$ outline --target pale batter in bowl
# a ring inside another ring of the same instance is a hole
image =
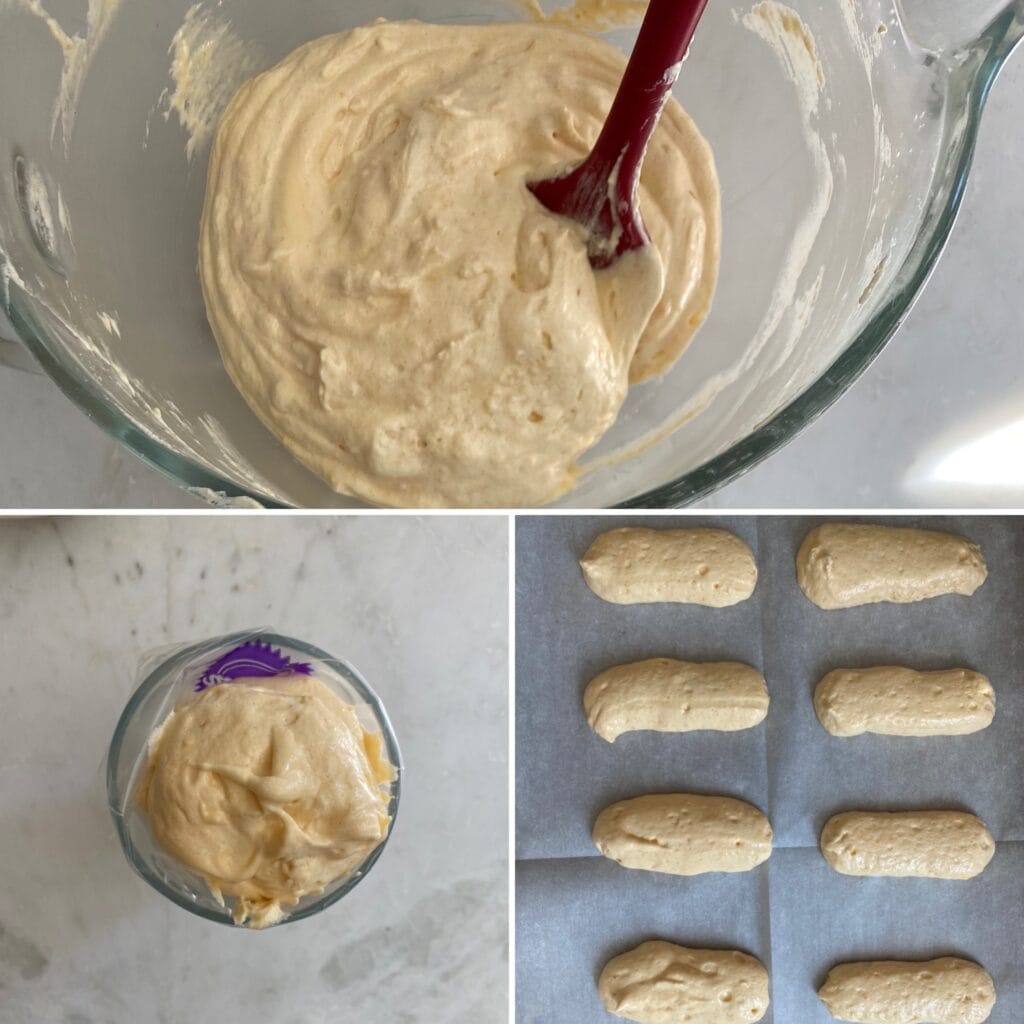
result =
[[[638,199],[653,244],[596,273],[588,263],[582,228],[543,209],[525,183],[581,160],[596,138],[625,66],[624,55],[594,36],[548,25],[447,26],[380,22],[313,41],[241,88],[222,119],[211,159],[200,241],[200,267],[208,315],[228,371],[250,406],[295,455],[339,492],[395,506],[524,506],[545,504],[573,486],[578,460],[613,424],[630,384],[660,373],[673,363],[708,314],[717,275],[720,231],[718,185],[710,149],[681,107],[670,99],[646,157]]]

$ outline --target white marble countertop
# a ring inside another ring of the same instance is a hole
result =
[[[384,517],[324,518],[206,516],[0,521],[0,650],[5,668],[0,726],[0,814],[3,824],[0,881],[0,1021],[42,1024],[156,1024],[365,1022],[369,1024],[477,1024],[505,1019],[507,1003],[508,808],[507,523],[504,518],[438,519]],[[372,874],[339,903],[311,919],[261,933],[206,922],[172,905],[132,873],[120,850],[105,803],[102,762],[141,654],[148,649],[256,625],[300,636],[355,663],[383,698],[401,744],[406,768],[401,806],[393,837]]]
[[[983,122],[975,163],[958,225],[934,275],[902,329],[866,373],[840,401],[790,445],[703,503],[712,508],[833,507],[1023,507],[1024,499],[1024,383],[1021,328],[1024,287],[1024,208],[1014,190],[1024,163],[1024,57],[1017,54],[995,85]],[[0,507],[200,507],[199,501],[138,461],[86,420],[47,380],[0,369]]]

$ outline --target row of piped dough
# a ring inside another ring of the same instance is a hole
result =
[[[738,799],[687,794],[647,795],[613,804],[600,813],[592,831],[599,852],[623,866],[686,875],[715,871],[746,871],[769,858],[773,831],[762,811]],[[615,957],[604,966],[598,981],[598,995],[611,1014],[643,1024],[714,1024],[762,1020],[770,1004],[768,972],[757,959],[739,951],[692,949],[655,939]],[[659,658],[604,671],[585,688],[584,707],[590,727],[611,743],[624,732],[647,728],[667,732],[709,729],[732,731],[749,728],[766,718],[769,698],[763,677],[752,667],[734,661],[700,665]],[[580,561],[586,583],[599,597],[618,604],[683,601],[723,608],[751,596],[758,575],[751,551],[730,532],[714,529],[661,531],[626,528],[599,535]]]
[[[769,713],[769,693],[763,676],[755,668],[740,662],[691,662],[665,658],[655,658],[614,666],[598,674],[585,688],[583,702],[588,724],[602,738],[613,743],[621,734],[635,731],[684,732],[704,730],[737,731],[757,726]],[[964,667],[925,672],[898,666],[880,666],[861,669],[839,668],[825,675],[815,689],[813,704],[822,726],[835,737],[852,737],[867,733],[916,737],[962,735],[979,731],[990,725],[995,715],[995,692],[987,677]]]
[[[810,532],[797,554],[797,581],[807,597],[824,610],[884,601],[906,603],[950,593],[971,595],[988,575],[980,549],[965,539],[936,531],[829,523]],[[599,814],[592,836],[601,853],[627,867],[684,875],[751,869],[771,856],[771,824],[758,809],[738,799],[665,793],[618,802]],[[661,658],[614,667],[594,678],[585,691],[584,707],[590,727],[609,742],[634,729],[679,732],[706,729],[732,731],[756,726],[767,714],[769,699],[763,676],[739,662],[693,663]],[[671,601],[726,607],[752,596],[758,574],[751,550],[730,532],[716,529],[662,530],[626,528],[599,535],[580,562],[587,584],[601,598],[619,604]],[[694,950],[657,939],[611,959],[601,973],[597,990],[611,1013],[646,1024],[666,1024],[683,1019],[698,1024],[761,1020],[769,1007],[768,974],[757,959],[737,951]],[[994,693],[986,677],[962,668],[926,673],[885,665],[870,669],[837,669],[820,680],[813,703],[821,724],[835,736],[853,736],[866,732],[917,736],[966,734],[986,727],[995,715]],[[983,821],[959,811],[898,812],[848,812],[831,818],[821,833],[821,851],[832,868],[844,874],[965,879],[981,873],[996,847]],[[977,963],[948,957],[926,962],[882,961],[837,965],[818,994],[835,1019],[866,1024],[982,1024],[996,1002],[993,980]]]
[[[797,581],[804,594],[821,609],[833,610],[880,602],[909,603],[948,594],[972,595],[984,582],[988,572],[980,548],[963,537],[937,531],[867,524],[827,523],[812,530],[802,543],[796,558]],[[752,596],[757,582],[757,568],[751,549],[732,533],[718,528],[656,529],[626,527],[603,533],[591,544],[580,563],[589,588],[604,600],[618,604],[675,602],[726,608]]]
[[[620,1017],[646,1024],[736,1024],[763,1020],[769,1004],[769,975],[759,959],[736,950],[693,949],[661,940],[649,940],[613,958],[601,969],[597,990],[608,1011]],[[943,957],[926,961],[873,961],[839,964],[831,970],[817,995],[835,1019],[860,1024],[984,1024],[996,1000],[992,979],[980,965],[962,958]]]
[[[593,828],[593,840],[600,853],[624,867],[684,876],[715,872],[733,873],[751,870],[771,857],[773,833],[768,818],[755,806],[735,798],[681,793],[636,796],[610,805],[598,815]],[[981,818],[962,811],[929,810],[893,812],[852,811],[835,815],[823,826],[819,845],[824,858],[837,873],[867,877],[920,877],[963,881],[980,875],[996,852],[993,838]]]

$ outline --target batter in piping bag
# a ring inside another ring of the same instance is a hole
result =
[[[280,921],[303,896],[320,893],[333,882],[351,873],[385,840],[390,823],[388,785],[397,774],[383,753],[380,734],[364,731],[353,708],[323,682],[305,675],[242,680],[216,685],[179,704],[150,738],[148,764],[136,793],[136,802],[147,817],[155,839],[167,853],[205,880],[215,897],[234,896],[234,922],[262,928]]]

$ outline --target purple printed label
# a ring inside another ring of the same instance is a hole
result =
[[[244,678],[264,678],[293,674],[312,675],[312,666],[307,663],[294,662],[279,650],[264,642],[253,640],[244,643],[221,656],[207,667],[195,685],[195,693],[224,682]]]

